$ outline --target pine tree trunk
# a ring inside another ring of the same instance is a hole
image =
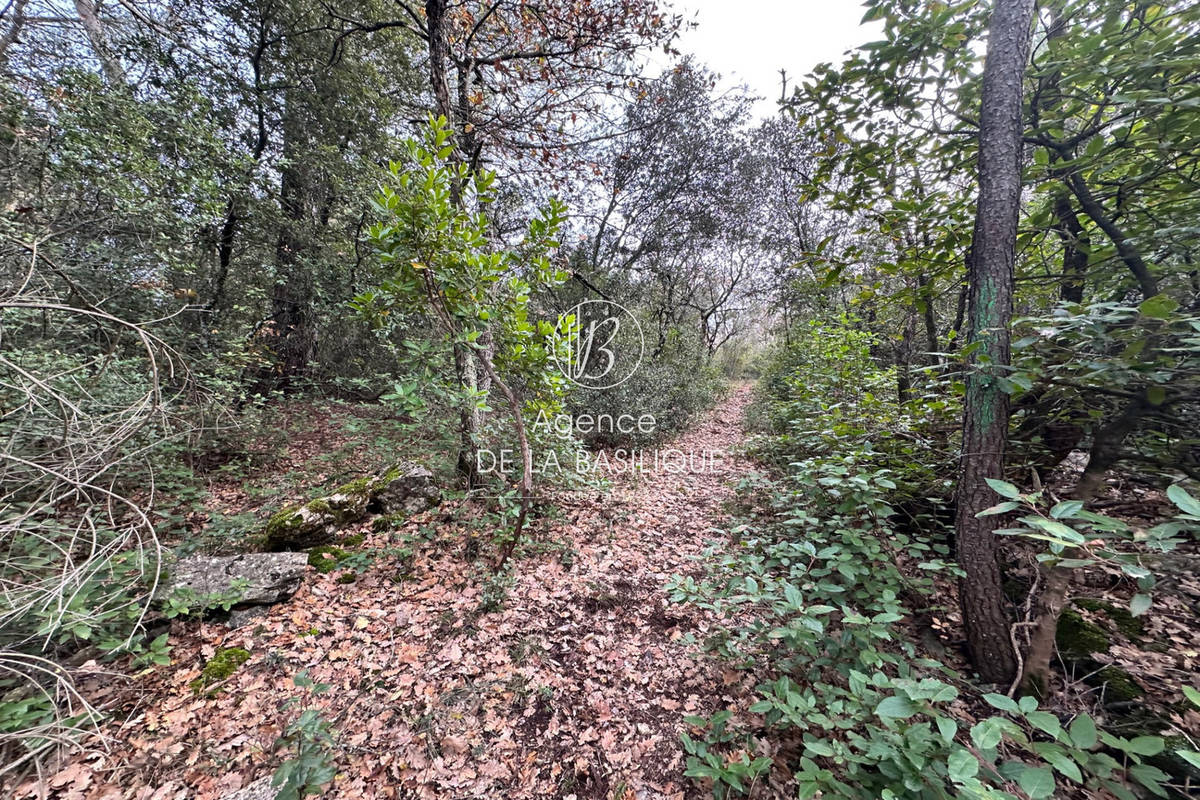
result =
[[[984,479],[1002,477],[1008,434],[1009,399],[998,383],[996,366],[1009,364],[1010,351],[1009,324],[1012,316],[1015,250],[1021,187],[1020,164],[1022,140],[1022,80],[1028,57],[1034,0],[997,0],[990,21],[987,56],[984,70],[979,139],[979,193],[968,279],[970,287],[968,323],[970,349],[956,522],[957,556],[965,574],[960,583],[960,599],[972,661],[985,682],[1008,683],[1016,671],[1016,660],[1010,638],[1010,619],[995,548],[996,516],[976,517],[998,499]]]

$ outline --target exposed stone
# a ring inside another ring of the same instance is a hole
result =
[[[307,555],[303,553],[250,553],[231,556],[193,556],[179,560],[172,569],[169,593],[182,589],[189,590],[200,596],[222,595],[232,591],[235,581],[246,581],[237,601],[238,605],[264,605],[278,602],[291,596],[298,588],[307,567]]]
[[[274,800],[279,791],[277,787],[272,786],[272,776],[268,775],[256,780],[232,793],[224,795],[222,800]]]
[[[432,472],[422,466],[410,463],[403,463],[394,467],[374,482],[371,488],[371,499],[370,510],[378,513],[389,514],[400,512],[411,514],[418,513],[438,505],[441,500],[441,490],[434,484]]]
[[[264,606],[259,605],[257,606],[251,606],[239,607],[232,609],[226,622],[227,627],[234,629],[240,628],[258,622],[266,617],[268,613],[268,608]]]
[[[341,486],[334,494],[283,510],[269,520],[264,531],[267,549],[274,551],[302,549],[327,544],[333,540],[339,528],[364,516],[371,498],[369,480]]]
[[[441,491],[433,482],[433,474],[424,467],[410,463],[401,463],[377,478],[360,478],[338,487],[333,494],[296,506],[290,507],[276,514],[267,522],[262,535],[266,549],[273,551],[299,550],[331,544],[341,528],[364,517],[368,512],[390,514],[397,512],[412,514],[436,506],[441,500]]]

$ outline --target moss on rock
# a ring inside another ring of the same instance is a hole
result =
[[[365,535],[360,533],[344,537],[340,542],[340,546],[353,548],[361,546],[365,541]]]
[[[1059,618],[1056,636],[1056,642],[1059,650],[1066,659],[1073,660],[1085,659],[1093,653],[1106,652],[1110,645],[1109,636],[1102,628],[1084,619],[1080,613],[1072,609],[1065,609]]]
[[[373,478],[363,477],[346,483],[335,489],[335,494],[358,495],[365,495],[369,494],[375,482]]]
[[[1089,677],[1086,682],[1090,685],[1103,689],[1106,702],[1114,702],[1131,701],[1143,696],[1145,692],[1132,676],[1123,669],[1113,666],[1106,666]]]
[[[1133,615],[1128,609],[1113,605],[1108,605],[1106,612],[1120,632],[1130,639],[1139,639],[1144,633],[1143,621]]]
[[[190,688],[195,692],[200,692],[212,685],[229,678],[250,658],[250,654],[247,650],[240,648],[219,649],[205,665],[200,676],[189,684]]]
[[[1142,620],[1134,616],[1127,608],[1092,598],[1078,598],[1073,601],[1078,607],[1107,616],[1121,633],[1131,639],[1138,639],[1144,634],[1144,626]]]
[[[338,564],[348,556],[347,552],[339,547],[327,545],[310,549],[308,556],[308,564],[321,574],[327,574],[337,568]]]

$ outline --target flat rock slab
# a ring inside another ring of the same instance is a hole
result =
[[[294,552],[273,552],[269,553],[251,553],[232,556],[195,556],[182,559],[174,565],[170,591],[187,589],[201,596],[223,594],[232,590],[235,581],[243,580],[247,582],[237,603],[241,605],[264,605],[279,602],[291,596],[298,588],[307,568],[307,554]]]

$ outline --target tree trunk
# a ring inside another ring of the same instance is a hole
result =
[[[1021,187],[1020,162],[1022,138],[1022,80],[1028,57],[1034,0],[997,0],[990,21],[988,46],[983,78],[979,141],[979,193],[968,278],[970,285],[968,321],[970,350],[956,520],[957,556],[965,574],[960,583],[960,597],[969,648],[974,665],[985,682],[1008,683],[1017,668],[1010,637],[1010,621],[995,550],[994,532],[998,516],[976,517],[997,500],[984,478],[1002,478],[1008,431],[1009,399],[996,380],[1002,375],[994,368],[1009,364],[1010,346],[1009,326],[1012,314],[1015,250]]]
[[[75,8],[90,44],[100,64],[103,73],[109,85],[120,86],[125,84],[125,73],[119,59],[113,51],[103,23],[99,17],[95,3],[91,0],[75,0]]]
[[[929,277],[923,273],[918,275],[918,286],[920,290],[920,297],[924,305],[922,313],[926,340],[926,351],[924,362],[929,366],[937,366],[940,358],[936,353],[940,351],[934,305],[934,298]]]
[[[1063,245],[1063,273],[1060,291],[1060,299],[1064,302],[1079,304],[1083,302],[1085,282],[1089,260],[1089,242],[1086,232],[1075,213],[1066,194],[1058,191],[1055,196],[1053,208],[1056,219],[1054,227]]]
[[[446,0],[427,0],[425,7],[427,28],[430,86],[433,94],[436,114],[445,118],[451,133],[451,143],[454,147],[452,159],[455,163],[463,163],[463,151],[455,127],[455,115],[449,86],[448,69],[451,61],[446,20]],[[473,488],[478,484],[478,433],[481,419],[473,396],[460,407],[459,420],[460,445],[456,460],[457,473],[468,489]],[[475,393],[478,385],[478,376],[472,356],[464,345],[454,344],[454,355],[456,379],[464,393]],[[463,204],[462,189],[455,180],[451,186],[452,199],[457,207]]]

